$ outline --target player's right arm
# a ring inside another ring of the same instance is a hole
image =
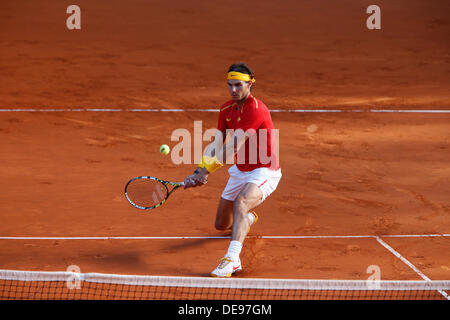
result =
[[[188,176],[185,181],[185,188],[199,186],[207,183],[208,175],[221,167],[225,163],[233,163],[236,154],[244,144],[249,137],[248,135],[244,135],[237,131],[228,132],[228,134],[224,136],[223,131],[217,130],[214,140],[205,148],[202,159],[203,165],[201,163],[192,175]],[[206,163],[208,160],[210,164]]]
[[[213,140],[205,149],[202,156],[202,161],[193,173],[185,179],[185,188],[206,184],[208,175],[219,168],[225,163],[229,163],[235,153],[235,145],[228,143],[232,137],[227,136],[226,123],[226,117],[223,110],[227,108],[229,104],[225,104],[221,108],[219,115],[217,130]]]
[[[207,179],[210,172],[207,167],[204,163],[206,158],[207,160],[217,159],[217,166],[219,167],[225,162],[218,159],[223,159],[223,155],[227,153],[226,145],[224,145],[225,139],[221,131],[217,130],[216,134],[213,140],[205,149],[202,156],[202,161],[196,169],[193,174],[189,175],[184,182],[184,187],[186,188],[199,186],[207,183]],[[221,158],[217,158],[218,154]]]

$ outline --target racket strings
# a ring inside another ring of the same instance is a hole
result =
[[[146,208],[155,206],[160,203],[165,199],[167,195],[167,191],[164,185],[157,181],[149,179],[138,179],[133,181],[128,185],[127,190],[127,194],[130,200],[135,204],[142,207],[146,207]]]

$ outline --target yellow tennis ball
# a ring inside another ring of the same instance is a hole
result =
[[[165,155],[169,154],[170,150],[170,147],[168,145],[164,144],[160,146],[160,153],[164,155]]]

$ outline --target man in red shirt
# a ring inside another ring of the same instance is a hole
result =
[[[216,137],[212,143],[206,148],[200,164],[193,174],[185,178],[185,188],[200,186],[207,182],[208,175],[220,168],[223,164],[234,160],[235,164],[228,169],[230,177],[221,197],[217,211],[215,225],[216,229],[221,230],[232,229],[232,240],[225,256],[211,275],[217,277],[229,277],[235,272],[242,270],[241,262],[239,256],[245,239],[251,225],[257,221],[258,215],[252,210],[259,205],[275,190],[282,175],[278,160],[277,132],[274,128],[269,110],[262,101],[255,98],[250,92],[255,81],[253,73],[247,65],[241,63],[232,65],[228,70],[227,83],[232,100],[223,104],[220,110]]]

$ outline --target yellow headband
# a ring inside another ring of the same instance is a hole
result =
[[[229,80],[236,80],[247,81],[245,82],[251,81],[253,84],[255,81],[255,79],[250,77],[250,75],[244,73],[238,72],[236,72],[232,71],[234,72],[229,72],[227,78]]]

